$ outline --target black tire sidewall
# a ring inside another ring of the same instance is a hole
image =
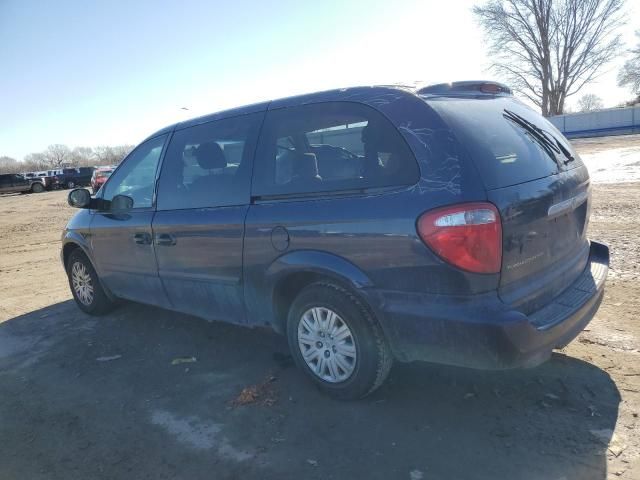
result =
[[[44,191],[44,187],[42,185],[35,183],[32,188],[33,193],[41,193]]]
[[[376,340],[376,333],[372,324],[372,320],[363,303],[341,288],[337,288],[329,284],[314,284],[305,288],[292,303],[287,320],[287,336],[290,349],[295,362],[312,380],[319,387],[334,397],[342,399],[349,399],[360,398],[370,392],[376,381],[380,356]],[[356,347],[357,356],[355,370],[347,380],[337,383],[326,382],[317,376],[306,363],[299,348],[297,335],[299,320],[305,312],[314,307],[326,307],[338,314],[351,330]]]

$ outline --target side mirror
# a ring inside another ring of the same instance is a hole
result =
[[[82,209],[90,208],[91,200],[91,196],[90,192],[86,189],[82,188],[78,188],[71,191],[68,195],[68,203],[71,207],[78,208],[84,208]]]
[[[132,209],[134,205],[134,199],[126,195],[121,195],[121,194],[113,197],[110,204],[110,210],[113,212],[124,212]]]

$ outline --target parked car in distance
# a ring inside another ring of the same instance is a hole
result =
[[[51,190],[57,187],[57,180],[53,172],[54,171],[43,171],[39,172],[35,172],[33,177],[31,177],[32,180],[41,183],[46,190]]]
[[[96,167],[92,174],[90,181],[90,185],[93,193],[95,194],[111,175],[115,169],[115,167]]]
[[[64,188],[71,189],[77,186],[87,186],[91,185],[91,181],[95,167],[79,167],[77,168],[64,168],[61,173],[56,175],[57,183],[60,188]]]
[[[0,174],[0,194],[15,193],[42,193],[46,188],[38,177],[30,179],[26,178],[21,174]]]
[[[27,172],[20,174],[25,178],[31,181],[34,181],[41,184],[43,189],[44,190],[52,188],[52,178],[48,177],[39,177],[36,173],[32,172]]]
[[[107,312],[119,297],[207,318],[250,326],[267,325],[286,336],[295,362],[323,391],[340,398],[360,398],[381,386],[394,360],[405,362],[420,360],[478,368],[497,369],[535,366],[549,358],[553,350],[572,341],[594,316],[602,300],[609,261],[609,248],[586,237],[592,196],[588,171],[573,147],[551,123],[512,96],[509,87],[494,82],[459,82],[422,88],[358,87],[300,96],[229,110],[170,126],[150,136],[126,157],[93,199],[83,188],[70,191],[68,204],[81,208],[63,232],[61,255],[78,308],[93,315]]]

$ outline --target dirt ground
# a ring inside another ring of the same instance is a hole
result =
[[[637,147],[640,143],[640,134],[636,134],[634,135],[626,135],[602,137],[581,138],[570,140],[573,145],[581,155],[601,152],[607,150],[622,148]]]
[[[0,197],[0,479],[161,479],[240,478],[495,479],[640,479],[640,281],[639,209],[640,183],[595,185],[590,236],[611,246],[612,262],[605,300],[596,317],[580,337],[539,368],[506,372],[486,372],[416,363],[394,366],[388,382],[371,397],[359,402],[336,402],[321,395],[292,365],[283,339],[264,329],[246,329],[129,303],[99,320],[82,314],[73,304],[59,259],[60,232],[73,210],[66,205],[66,191]],[[608,147],[605,139],[575,141],[581,153]],[[640,141],[637,136],[612,139],[613,143]]]

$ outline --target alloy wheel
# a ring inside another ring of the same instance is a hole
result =
[[[72,267],[72,284],[77,297],[81,303],[87,306],[90,306],[94,298],[94,291],[91,277],[87,268],[82,262],[75,262]]]
[[[308,367],[316,376],[329,383],[338,383],[347,380],[354,372],[357,360],[357,350],[354,336],[346,322],[335,312],[325,307],[313,307],[305,312],[299,320],[298,329],[298,344],[303,358]]]

